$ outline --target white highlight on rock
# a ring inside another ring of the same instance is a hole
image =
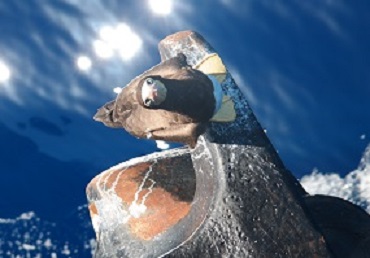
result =
[[[86,56],[79,56],[76,61],[77,66],[80,70],[84,71],[88,71],[91,67],[92,66],[92,62],[90,58]]]
[[[153,13],[160,15],[168,15],[172,12],[173,8],[173,1],[171,0],[149,0],[148,2],[149,6]]]
[[[112,187],[105,191],[109,177],[113,174],[114,170],[112,169],[102,183],[102,175],[98,176],[98,179],[96,184],[97,190],[102,197],[102,198],[94,202],[97,210],[98,211],[96,215],[92,216],[92,224],[94,229],[97,234],[99,233],[101,228],[113,228],[125,223],[129,220],[130,214],[126,211],[126,207],[123,207],[122,203],[123,203],[122,199],[115,193],[115,188],[118,182],[120,176],[125,170],[125,169],[118,174],[116,179]]]
[[[158,149],[164,150],[169,148],[170,146],[168,143],[162,140],[156,140],[156,144]]]
[[[98,179],[96,183],[97,190],[102,197],[102,198],[94,202],[98,213],[92,216],[92,220],[93,228],[98,235],[102,228],[109,229],[117,227],[118,225],[127,223],[131,217],[137,218],[141,216],[146,210],[145,202],[148,196],[152,193],[155,182],[148,177],[152,171],[152,165],[151,165],[145,175],[139,187],[134,196],[134,200],[128,208],[121,198],[116,194],[115,189],[121,176],[129,166],[127,166],[124,170],[120,171],[111,187],[106,187],[111,176],[117,170],[112,167],[108,175],[104,175],[104,181],[102,175],[98,176]],[[143,196],[141,201],[139,203],[139,195],[144,190],[144,186],[147,180],[151,181],[151,186],[147,188],[148,192]]]
[[[5,82],[9,80],[11,76],[11,72],[9,68],[4,62],[0,60],[0,82]]]
[[[114,52],[117,52],[123,60],[128,60],[132,58],[140,49],[142,45],[142,41],[140,37],[134,32],[131,29],[127,24],[121,23],[114,27],[110,26],[105,26],[100,29],[99,34],[100,39],[94,42],[94,48],[97,55],[103,58],[108,58],[113,56]]]
[[[141,201],[141,203],[138,203],[139,195],[143,190],[145,184],[148,179],[150,174],[152,170],[153,165],[151,165],[145,175],[142,182],[141,183],[138,190],[135,193],[134,201],[133,201],[129,207],[129,212],[131,216],[135,218],[139,218],[142,214],[144,214],[147,208],[145,205],[145,202],[150,193],[152,193],[153,188],[156,182],[151,179],[149,179],[152,183],[150,187],[148,188],[148,192],[144,195]]]
[[[147,207],[146,206],[142,204],[138,204],[135,202],[134,202],[130,205],[129,209],[130,215],[134,217],[134,218],[138,218],[144,213],[145,213]]]
[[[122,92],[122,88],[120,87],[115,87],[113,90],[114,93],[118,94]]]

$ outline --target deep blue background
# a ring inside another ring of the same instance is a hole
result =
[[[158,150],[154,142],[135,139],[122,130],[109,129],[91,119],[97,108],[114,97],[113,87],[126,85],[132,78],[160,61],[156,46],[162,38],[177,31],[191,29],[200,32],[218,51],[236,81],[247,97],[256,115],[287,166],[298,178],[316,169],[325,172],[335,172],[345,175],[356,167],[370,136],[370,21],[368,1],[319,0],[313,1],[257,1],[233,0],[183,1],[175,4],[172,14],[165,16],[154,15],[144,1],[70,0],[28,1],[0,1],[0,59],[10,67],[12,75],[9,81],[0,83],[0,196],[0,217],[13,217],[32,209],[42,218],[57,220],[63,218],[79,205],[86,202],[84,190],[89,180],[101,171],[122,161]],[[141,38],[143,43],[140,51],[131,60],[121,60],[118,56],[108,59],[97,58],[92,46],[102,26],[116,26],[120,22],[127,23]],[[94,64],[88,72],[80,71],[75,63],[79,55],[89,56]]]

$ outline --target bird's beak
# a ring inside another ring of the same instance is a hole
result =
[[[115,101],[112,101],[107,103],[100,108],[99,108],[97,112],[94,116],[93,119],[96,121],[101,122],[105,125],[109,127],[118,128],[123,126],[119,123],[114,121],[113,116],[113,112],[115,104]]]
[[[166,97],[166,93],[167,91],[163,83],[157,80],[152,84],[150,85],[145,85],[143,88],[142,97],[143,101],[146,106],[158,105],[164,101]]]
[[[153,102],[156,98],[158,94],[158,89],[156,85],[157,84],[153,84],[153,85],[148,86],[147,96],[145,96],[146,98],[152,100]]]

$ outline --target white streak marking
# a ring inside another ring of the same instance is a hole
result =
[[[139,195],[143,190],[145,184],[149,177],[150,173],[151,173],[153,168],[153,163],[149,168],[144,177],[143,180],[140,185],[138,190],[135,193],[134,201],[133,201],[129,207],[129,211],[130,215],[136,218],[140,217],[146,210],[147,208],[144,203],[144,202],[148,195],[149,194],[152,192],[152,189],[155,183],[154,181],[150,179],[152,182],[152,184],[150,188],[149,187],[149,192],[144,196],[142,201],[139,205],[138,203]]]

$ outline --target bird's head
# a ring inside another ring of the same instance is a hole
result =
[[[156,76],[151,76],[153,77],[148,77],[144,79],[142,83],[141,94],[141,98],[142,102],[145,107],[154,107],[160,105],[166,98],[167,90],[164,84],[160,81],[160,77]]]

